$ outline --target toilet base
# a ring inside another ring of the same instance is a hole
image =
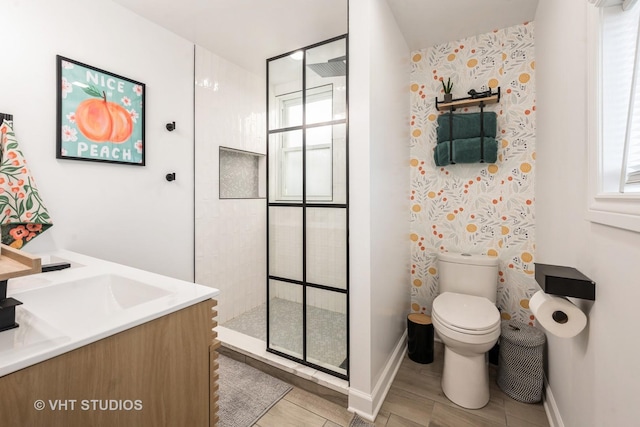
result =
[[[462,407],[469,409],[478,409],[483,407],[488,403],[490,398],[488,365],[486,353],[470,355],[461,355],[452,350],[447,346],[445,346],[444,363],[444,367],[442,379],[442,388],[446,396],[453,402]]]

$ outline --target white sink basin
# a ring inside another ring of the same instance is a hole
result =
[[[170,294],[168,290],[153,286],[114,274],[101,274],[58,284],[36,290],[24,292],[16,296],[24,305],[19,307],[29,312],[56,328],[67,333],[81,329],[89,325],[113,317],[128,309],[157,299]]]
[[[16,320],[20,327],[0,333],[0,377],[140,325],[214,297],[220,292],[216,289],[67,251],[59,251],[48,255],[54,258],[71,263],[71,268],[10,279],[8,283],[8,295],[24,303],[16,307]]]

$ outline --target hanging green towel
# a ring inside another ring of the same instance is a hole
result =
[[[480,113],[457,114],[453,113],[453,138],[450,138],[450,113],[446,113],[438,116],[437,141],[439,143],[453,139],[464,139],[477,137],[481,137],[480,120]],[[497,117],[495,112],[484,112],[483,115],[484,128],[483,129],[485,137],[495,138],[497,130]]]
[[[31,240],[52,226],[52,221],[36,187],[35,182],[17,142],[13,128],[13,122],[5,119],[0,127],[0,208],[1,242],[12,247],[20,249]]]
[[[434,153],[434,159],[437,166],[445,166],[454,163],[477,163],[481,161],[480,138],[476,138],[458,139],[453,141],[452,160],[450,158],[449,146],[451,142],[447,141],[437,144]],[[484,163],[495,163],[497,159],[497,149],[498,145],[496,139],[492,138],[484,138]]]

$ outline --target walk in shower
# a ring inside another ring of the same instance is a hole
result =
[[[263,302],[241,313],[225,314],[224,328],[263,341],[269,352],[343,379],[348,379],[348,156],[347,37],[342,36],[267,60],[266,117],[266,241],[263,247],[266,252],[266,290],[264,282],[260,292],[267,297]],[[239,286],[227,292],[227,298],[234,299],[237,292],[243,292]]]
[[[267,177],[267,222],[268,226],[267,249],[267,347],[269,351],[343,378],[348,379],[348,255],[347,56],[346,35],[267,60],[267,101],[268,121]]]

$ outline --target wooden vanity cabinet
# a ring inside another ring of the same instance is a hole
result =
[[[217,342],[214,328],[216,324],[215,300],[207,300],[47,360],[16,372],[0,377],[0,424],[4,427],[46,426],[50,427],[125,426],[182,426],[205,427],[217,425]]]

